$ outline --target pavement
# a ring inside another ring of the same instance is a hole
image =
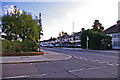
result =
[[[88,49],[76,48],[62,48],[65,49],[72,50],[85,51],[87,50],[88,51],[100,52],[111,53],[118,54],[119,53],[120,55],[120,50],[94,50]]]
[[[49,51],[45,50],[40,50],[43,51],[44,51],[44,55],[40,55],[38,56],[39,55],[35,56],[14,56],[4,57],[0,57],[0,64],[6,64],[21,63],[29,63],[44,62],[55,61],[60,60],[64,60],[69,59],[73,56],[65,54],[56,52]],[[88,49],[88,51],[104,52],[111,53],[120,53],[118,50],[92,50]],[[87,49],[75,48],[64,48],[62,49],[76,50],[85,50]]]
[[[44,51],[44,55],[30,56],[14,56],[10,57],[12,56],[6,57],[0,57],[1,62],[0,63],[1,64],[9,64],[22,63],[30,63],[43,62],[55,61],[59,60],[63,60],[70,59],[72,56],[66,54],[53,52],[52,51],[42,50],[40,51]]]

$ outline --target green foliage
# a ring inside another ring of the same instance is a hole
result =
[[[28,41],[20,42],[16,41],[2,40],[2,52],[19,52],[23,51],[24,52],[37,51],[38,47],[37,48],[37,43],[32,41]]]
[[[13,40],[15,41],[19,38],[23,39],[21,40],[23,41],[28,40],[32,41],[36,41],[38,38],[38,25],[37,20],[32,19],[32,18],[31,14],[28,14],[24,12],[21,14],[20,15],[19,11],[15,11],[14,13],[8,14],[3,16],[2,19],[2,23],[3,27],[2,28],[2,32],[3,32],[7,35],[5,36],[1,36],[4,38],[11,41]]]
[[[94,25],[92,25],[93,29],[92,30],[94,31],[101,32],[105,29],[104,28],[100,22],[98,21],[100,20],[95,20]]]
[[[86,48],[87,35],[88,37],[89,35],[89,39],[88,44],[89,44],[88,48],[91,49],[99,50],[100,49],[111,49],[111,37],[100,33],[98,32],[94,32],[91,30],[86,30],[82,32],[81,37],[81,44],[82,48]],[[109,45],[110,43],[110,47]]]

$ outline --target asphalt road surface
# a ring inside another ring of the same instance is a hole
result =
[[[3,64],[2,66],[3,74],[3,78],[5,79],[9,79],[26,78],[79,78],[81,80],[85,80],[85,78],[91,78],[95,78],[103,80],[102,78],[109,78],[109,80],[115,80],[116,77],[117,79],[119,75],[118,64],[119,66],[118,59],[118,54],[98,52],[94,51],[80,50],[69,50],[62,48],[41,48],[43,49],[56,52],[67,54],[71,55],[72,57],[71,59],[59,61],[45,62],[36,63],[18,64]],[[91,79],[93,80],[95,79]]]

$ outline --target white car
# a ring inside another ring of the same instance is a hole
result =
[[[50,48],[51,48],[55,47],[51,44],[46,45]]]
[[[43,43],[42,47],[48,47],[48,45],[44,44]]]
[[[78,44],[75,44],[76,49],[77,48],[80,48],[82,46]]]
[[[60,47],[60,44],[55,44],[55,47]]]

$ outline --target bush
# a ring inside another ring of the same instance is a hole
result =
[[[20,51],[26,52],[37,51],[38,47],[37,48],[37,43],[32,41],[28,41],[20,42],[16,41],[2,40],[2,52],[22,52]]]
[[[104,49],[111,49],[111,40],[112,38],[111,37],[97,32],[93,32],[92,30],[86,30],[82,32],[81,37],[81,44],[82,48],[86,48],[86,44],[87,38],[85,37],[89,36],[89,37],[88,46],[89,44],[88,48],[91,49],[97,50]],[[110,46],[108,46],[109,43]]]

